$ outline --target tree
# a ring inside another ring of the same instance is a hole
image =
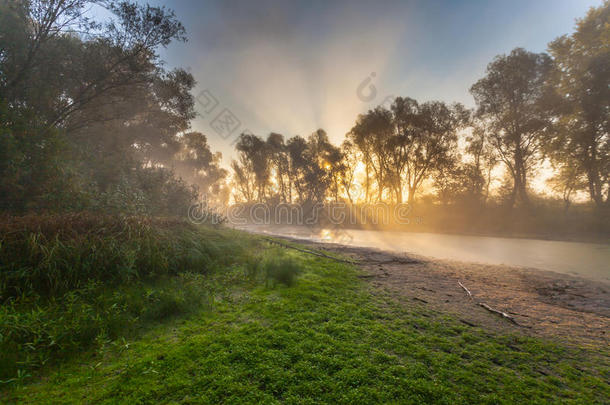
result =
[[[472,130],[472,134],[466,137],[466,146],[465,151],[472,161],[464,163],[465,170],[468,174],[466,187],[473,200],[478,200],[482,203],[486,203],[489,198],[492,173],[498,162],[495,150],[491,144],[488,136],[483,128],[475,124]]]
[[[576,191],[584,189],[587,183],[586,178],[584,177],[582,172],[577,164],[571,165],[566,164],[560,167],[554,176],[546,181],[552,190],[560,194],[564,203],[564,209],[567,213],[572,203],[572,199],[573,195]]]
[[[558,115],[557,130],[549,144],[548,150],[556,165],[562,166],[560,179],[569,180],[564,186],[569,187],[573,185],[573,176],[579,177],[581,172],[586,179],[585,186],[591,199],[599,208],[610,203],[610,11],[610,1],[606,0],[602,6],[590,10],[586,17],[577,21],[575,32],[569,36],[565,35],[552,42],[549,46],[549,50],[554,59],[557,68],[551,82],[561,99],[563,108]],[[573,173],[573,164],[579,173]]]
[[[198,190],[205,195],[210,203],[223,204],[222,198],[216,198],[223,195],[224,182],[227,175],[227,171],[219,166],[223,155],[219,152],[213,153],[210,149],[207,138],[204,134],[197,132],[190,132],[179,137],[181,148],[171,161],[178,175],[188,183],[197,186]]]
[[[457,131],[465,120],[467,113],[461,105],[457,104],[451,107],[442,102],[435,101],[418,104],[415,100],[398,97],[392,106],[397,134],[396,148],[399,152],[394,160],[399,163],[394,165],[397,171],[395,177],[403,177],[406,182],[408,195],[408,203],[413,204],[417,192],[423,181],[435,172],[442,170],[453,162],[455,150],[457,146]],[[397,195],[402,195],[402,186],[399,182]]]
[[[302,136],[294,136],[287,141],[287,149],[289,160],[289,172],[290,184],[294,186],[299,202],[305,201],[306,197],[306,191],[305,178],[308,165],[311,163],[308,159],[309,158],[307,141]]]
[[[291,184],[289,181],[289,162],[283,135],[276,133],[270,133],[266,141],[269,154],[270,163],[275,175],[275,182],[279,190],[280,201],[285,202],[292,202],[292,189]]]
[[[254,175],[257,195],[256,200],[263,203],[268,197],[267,193],[270,182],[270,155],[265,141],[256,135],[250,134],[241,134],[236,146],[237,151],[240,153],[240,160],[243,170],[251,171]]]
[[[307,164],[304,168],[303,184],[305,191],[305,201],[309,202],[318,203],[323,203],[332,184],[332,167],[330,155],[337,149],[330,143],[327,133],[322,129],[318,129],[307,137],[307,148],[304,154]]]
[[[495,148],[501,161],[505,164],[512,178],[513,186],[509,200],[511,207],[517,202],[529,207],[528,184],[528,174],[536,163],[544,135],[549,131],[551,118],[547,108],[549,96],[546,83],[552,68],[552,61],[548,55],[528,52],[520,48],[516,48],[508,55],[497,56],[487,67],[486,76],[474,84],[470,89],[478,106],[477,115],[486,126],[490,141]]]
[[[161,46],[167,46],[172,40],[185,40],[183,27],[172,12],[164,8],[121,1],[88,1],[82,0],[56,1],[34,0],[15,2],[3,0],[1,8],[6,11],[7,24],[0,29],[0,46],[3,56],[0,60],[0,70],[3,76],[0,82],[0,99],[7,99],[15,109],[31,109],[49,126],[69,126],[68,120],[71,115],[86,108],[97,99],[109,93],[135,85],[152,83],[160,67],[156,49]],[[86,13],[88,6],[97,3],[105,5],[115,18],[105,25],[91,20]]]
[[[0,204],[4,209],[21,210],[32,208],[59,209],[93,209],[107,203],[115,207],[132,206],[137,211],[143,207],[152,212],[170,209],[174,213],[183,209],[193,197],[192,187],[174,177],[171,161],[182,147],[179,135],[187,130],[194,115],[194,101],[190,92],[194,84],[193,76],[183,70],[165,71],[156,51],[174,40],[184,40],[184,28],[169,9],[124,1],[44,0],[0,1],[0,139],[3,161],[0,165]],[[112,14],[111,22],[101,23],[88,17],[89,6],[95,4],[106,7]],[[117,202],[118,197],[135,203],[123,205]]]
[[[389,110],[381,106],[358,117],[357,122],[348,135],[348,139],[356,146],[373,172],[376,182],[379,202],[383,201],[384,190],[389,189],[396,202],[401,203],[403,199],[403,185],[406,181],[409,203],[413,204],[416,193],[424,180],[430,177],[435,171],[440,170],[449,162],[457,141],[457,130],[465,119],[465,110],[459,105],[450,107],[441,102],[429,102],[420,104],[414,99],[397,97]]]
[[[380,106],[359,116],[354,126],[349,133],[349,138],[359,149],[362,154],[365,158],[367,202],[368,200],[370,187],[369,183],[370,171],[374,174],[377,187],[377,202],[383,202],[383,190],[389,186],[386,172],[388,165],[389,154],[391,150],[389,143],[394,133],[392,112]]]
[[[236,199],[239,199],[238,194],[240,195],[241,199],[247,202],[251,202],[255,200],[255,196],[256,180],[253,171],[249,167],[249,163],[245,157],[245,155],[240,155],[240,161],[232,160],[231,167],[233,171],[233,180],[234,188],[237,192],[234,193]]]
[[[340,148],[329,143],[327,149],[324,168],[326,169],[329,180],[329,191],[335,202],[338,202],[341,189],[345,184],[343,180],[345,177],[348,170],[345,164],[343,152]]]
[[[357,148],[349,139],[345,139],[341,145],[341,151],[342,159],[341,166],[342,170],[340,180],[341,185],[351,205],[354,204],[354,189],[356,186],[355,182],[356,178],[356,171],[360,158]]]

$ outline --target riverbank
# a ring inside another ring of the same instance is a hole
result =
[[[455,313],[442,306],[440,285],[423,290],[428,281],[415,282],[410,275],[434,270],[424,261],[371,250],[359,251],[247,234],[230,230],[168,223],[170,237],[183,236],[175,247],[178,257],[203,257],[201,261],[190,261],[188,267],[154,280],[128,281],[100,286],[105,301],[79,290],[71,295],[92,301],[93,319],[112,319],[112,308],[120,308],[118,313],[131,314],[144,299],[142,310],[153,307],[155,316],[135,316],[136,330],[122,329],[118,323],[109,337],[102,323],[93,339],[36,368],[21,372],[0,387],[0,403],[343,403],[502,403],[547,402],[602,403],[610,394],[610,366],[608,349],[595,337],[568,342],[537,331],[522,318],[518,318],[519,327],[469,302],[466,294],[459,286],[445,299],[463,301],[464,313]],[[5,308],[5,319],[32,320],[19,307]],[[479,300],[483,279],[473,278],[462,281]],[[48,322],[66,326],[66,314],[60,307],[48,315]],[[392,284],[412,282],[414,290],[393,290]],[[438,271],[438,283],[447,278],[451,270]],[[184,294],[180,279],[189,280],[189,294]],[[485,296],[491,306],[501,306]],[[116,237],[106,234],[106,243]]]
[[[610,345],[610,337],[606,334],[610,327],[610,284],[599,280],[595,281],[575,276],[528,268],[437,260],[409,255],[403,255],[370,248],[318,242],[296,238],[275,236],[280,239],[315,249],[347,256],[364,271],[363,280],[370,284],[374,292],[391,295],[401,301],[414,301],[422,303],[437,311],[453,315],[465,323],[504,333],[516,332],[579,345]],[[479,303],[486,303],[492,308],[508,314],[515,322],[490,313]]]
[[[404,253],[443,260],[533,268],[598,280],[610,283],[610,245],[526,239],[450,235],[446,234],[368,230],[345,230],[341,228],[313,228],[305,226],[250,226],[241,229],[260,234],[294,237],[298,239],[339,243],[347,245],[381,249],[390,252]]]

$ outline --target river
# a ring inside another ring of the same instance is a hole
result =
[[[272,227],[250,226],[244,229],[253,232],[292,237],[323,242],[330,242],[356,246],[377,248],[383,250],[423,256],[431,258],[534,268],[585,277],[591,279],[610,281],[610,245],[604,244],[513,238],[426,233],[365,230],[349,230],[311,229],[303,226],[297,227]]]

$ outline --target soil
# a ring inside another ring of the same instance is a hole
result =
[[[468,263],[433,259],[387,252],[371,248],[357,247],[282,237],[317,250],[340,254],[354,261],[364,272],[359,276],[371,285],[373,293],[388,294],[399,300],[416,302],[439,312],[452,314],[460,319],[464,324],[507,333],[521,333],[548,338],[565,343],[596,347],[610,344],[610,284],[558,273],[528,268]],[[507,314],[512,320],[487,310],[479,303],[484,303],[493,309]],[[461,284],[472,293],[472,299]]]

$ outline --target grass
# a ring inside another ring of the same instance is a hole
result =
[[[122,325],[114,336],[99,332],[88,346],[72,356],[55,357],[46,367],[22,370],[0,393],[0,402],[37,403],[371,403],[383,402],[400,403],[605,403],[610,396],[610,366],[606,347],[596,351],[515,335],[500,335],[461,324],[457,320],[409,302],[399,302],[380,293],[372,294],[367,285],[357,277],[358,270],[349,265],[297,252],[273,248],[258,239],[230,231],[203,229],[201,235],[217,235],[220,252],[233,258],[230,263],[205,274],[184,273],[126,286],[121,284],[96,290],[110,303],[120,302],[140,314],[135,321],[141,333],[128,334]],[[232,243],[243,248],[240,254],[225,251]],[[116,291],[136,298],[110,299]],[[48,314],[48,319],[59,316],[61,312]]]
[[[210,306],[214,294],[247,282],[292,282],[291,265],[283,266],[283,261],[257,248],[262,242],[233,231],[194,226],[179,220],[140,218],[103,217],[81,214],[64,216],[37,216],[10,218],[1,224],[0,256],[0,383],[11,384],[25,380],[50,365],[69,358],[78,352],[99,346],[100,342],[134,336],[149,324]]]

